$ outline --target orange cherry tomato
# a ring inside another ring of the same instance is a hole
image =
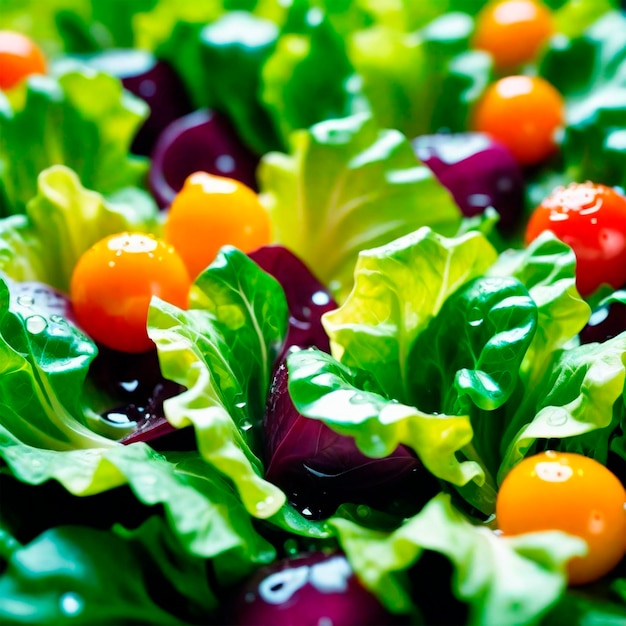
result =
[[[152,296],[156,296],[181,308],[187,308],[190,282],[184,263],[172,246],[150,235],[138,233],[120,233],[105,238],[95,244],[80,257],[73,271],[70,287],[70,296],[77,320],[82,329],[96,341],[110,348],[124,352],[137,353],[149,350],[153,345],[147,334],[146,325],[149,306]]]
[[[236,180],[203,172],[196,172],[188,177],[183,187],[174,200],[168,212],[164,228],[164,238],[178,250],[188,269],[190,276],[194,279],[214,260],[220,248],[228,243],[246,253],[270,242],[270,220],[267,212],[260,202],[257,194],[244,184]]]
[[[7,90],[19,84],[23,79],[32,74],[42,74],[46,72],[46,59],[39,47],[31,40],[21,33],[10,31],[0,31],[0,89]]]
[[[585,297],[591,294],[603,283],[607,283],[616,289],[626,285],[626,198],[607,186],[587,182],[580,184],[574,183],[566,187],[559,187],[543,200],[530,217],[526,231],[526,243],[530,243],[544,231],[549,230],[573,249],[577,259],[576,276],[577,287],[581,295]]]
[[[536,164],[546,159],[557,150],[555,135],[564,122],[564,102],[559,92],[542,77],[519,76],[505,77],[491,84],[480,99],[473,113],[472,126],[474,130],[487,133],[508,147],[515,158],[523,166]]]
[[[555,31],[551,11],[539,0],[494,0],[484,6],[477,17],[473,40],[473,47],[487,51],[492,55],[495,67],[501,71],[511,70],[534,60],[543,46]]]
[[[589,547],[585,557],[574,557],[568,564],[569,583],[574,585],[585,584],[596,580],[611,571],[624,556],[626,529],[626,492],[617,477],[599,462],[579,454],[550,451],[526,458],[510,471],[501,485],[496,502],[496,521],[505,536],[548,530],[559,530],[584,539]]]

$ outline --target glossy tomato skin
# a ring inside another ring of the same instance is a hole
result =
[[[190,282],[184,263],[172,246],[157,238],[141,233],[120,233],[105,238],[94,245],[81,256],[74,269],[70,286],[70,295],[77,320],[82,329],[97,342],[115,350],[132,353],[139,353],[151,349],[154,345],[147,335],[146,324],[149,305],[153,295],[182,308],[187,308]]]
[[[568,563],[569,583],[575,585],[593,582],[612,570],[624,556],[626,529],[626,513],[624,509],[626,493],[618,478],[599,462],[579,454],[550,451],[525,458],[506,477],[499,490],[496,506],[496,521],[505,536],[545,530],[559,530],[584,539],[589,547],[586,557],[576,557]]]
[[[164,228],[164,238],[178,250],[186,265],[190,276],[194,279],[213,261],[222,246],[229,244],[247,253],[263,245],[270,243],[270,220],[267,212],[260,202],[257,194],[249,187],[237,180],[202,172],[196,172],[187,178],[183,187],[174,200],[168,211]]]
[[[14,87],[31,74],[44,74],[47,66],[45,56],[39,47],[30,39],[21,33],[10,31],[0,31],[0,90],[7,90]]]
[[[493,0],[484,6],[477,16],[475,30],[472,43],[477,48],[487,51],[492,55],[496,68],[501,71],[514,69],[525,63],[533,61],[555,30],[551,11],[539,0]]]
[[[535,209],[527,225],[525,242],[530,243],[544,231],[549,230],[573,249],[577,259],[576,279],[578,289],[582,296],[587,296],[594,292],[602,283],[607,283],[616,289],[626,284],[626,198],[610,187],[589,182],[557,188]]]
[[[564,122],[565,116],[563,99],[560,93],[546,80],[537,76],[512,75],[502,78],[489,85],[474,109],[471,123],[473,130],[487,133],[507,147],[520,165],[527,166],[539,164],[557,151],[556,135]]]

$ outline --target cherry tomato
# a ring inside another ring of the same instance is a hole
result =
[[[501,485],[496,501],[496,521],[505,536],[545,530],[559,530],[584,539],[589,547],[585,557],[574,557],[568,564],[569,584],[585,584],[596,580],[613,569],[625,554],[626,514],[624,509],[626,493],[618,478],[599,462],[579,454],[550,451],[526,458],[510,471]]]
[[[230,244],[247,253],[270,242],[270,222],[268,213],[260,202],[257,194],[244,184],[236,180],[203,172],[196,172],[187,178],[183,187],[176,196],[169,210],[164,227],[164,237],[178,250],[187,266],[190,275],[193,279],[212,262],[223,245]]]
[[[474,130],[487,133],[506,146],[521,165],[532,165],[543,161],[557,150],[555,135],[564,122],[564,106],[563,99],[559,92],[542,77],[520,76],[506,76],[491,84],[478,102],[473,114],[472,125]]]
[[[46,60],[40,48],[32,41],[21,33],[9,31],[0,31],[0,89],[7,90],[15,86],[28,76],[32,74],[43,74],[46,70]]]
[[[181,308],[187,307],[190,282],[184,263],[172,246],[152,236],[139,233],[120,233],[105,238],[95,244],[80,257],[73,271],[70,287],[70,295],[77,320],[82,329],[95,340],[112,349],[133,353],[148,351],[153,345],[147,334],[146,325],[149,305],[153,294]]]
[[[554,32],[554,27],[551,12],[545,5],[537,0],[496,0],[488,3],[477,16],[473,42],[474,47],[487,51],[492,55],[496,68],[501,71],[514,69],[525,63],[533,61],[542,47]]]
[[[527,225],[525,242],[529,243],[545,230],[549,230],[572,248],[577,258],[576,279],[578,289],[581,295],[588,296],[603,283],[608,283],[617,289],[626,284],[626,198],[607,186],[587,182],[580,184],[575,183],[555,189],[534,211]]]

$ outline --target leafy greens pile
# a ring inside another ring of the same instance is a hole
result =
[[[497,485],[519,460],[551,439],[563,450],[581,452],[606,464],[611,454],[626,461],[626,334],[600,344],[578,345],[577,337],[592,309],[575,291],[573,251],[547,234],[525,249],[512,249],[493,233],[494,215],[463,221],[448,193],[415,158],[407,138],[440,128],[465,129],[467,111],[494,73],[488,57],[468,47],[474,16],[483,1],[438,3],[293,2],[289,9],[271,0],[194,3],[141,0],[124,2],[126,16],[110,10],[111,2],[59,0],[45,4],[56,21],[52,30],[42,15],[36,34],[58,52],[82,53],[115,46],[150,48],[177,67],[197,104],[227,112],[248,145],[264,156],[258,173],[262,195],[271,212],[276,240],[296,253],[337,296],[341,306],[324,317],[332,354],[309,348],[289,355],[290,392],[299,412],[353,438],[363,453],[380,458],[405,443],[441,483],[441,493],[406,519],[346,501],[328,520],[314,521],[299,514],[279,488],[266,480],[259,432],[276,358],[286,339],[289,313],[281,285],[239,250],[226,247],[193,284],[189,311],[154,298],[147,321],[164,376],[186,389],[165,402],[166,419],[176,428],[193,427],[197,445],[191,452],[157,451],[147,443],[118,444],[97,418],[106,401],[88,374],[98,348],[65,315],[49,314],[19,299],[15,281],[38,280],[64,292],[79,254],[103,236],[129,228],[159,234],[161,218],[143,184],[148,161],[127,151],[147,108],[111,77],[87,67],[67,65],[0,100],[0,619],[8,623],[203,623],[219,619],[224,594],[258,567],[276,560],[288,540],[301,548],[341,546],[361,580],[391,610],[425,622],[415,583],[430,554],[441,555],[452,564],[453,576],[433,574],[429,581],[467,607],[468,624],[588,623],[624,619],[626,578],[613,578],[590,590],[566,591],[565,562],[586,549],[581,541],[557,531],[502,539],[480,521],[492,515]],[[610,1],[552,2],[563,37],[552,43],[536,68],[564,92],[568,109],[561,156],[529,177],[529,199],[557,183],[591,177],[607,184],[625,185],[626,20]],[[0,3],[6,25],[24,13]],[[605,297],[626,303],[626,293],[618,291]]]

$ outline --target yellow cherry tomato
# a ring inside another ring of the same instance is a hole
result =
[[[624,509],[626,493],[618,478],[601,463],[579,454],[548,451],[525,459],[509,472],[501,486],[496,501],[496,521],[504,535],[515,535],[536,531],[559,530],[584,539],[588,546],[587,556],[573,558],[568,564],[569,583],[576,585],[592,582],[611,571],[624,556],[626,529],[626,514]]]
[[[172,246],[150,235],[139,233],[120,233],[105,238],[94,245],[81,256],[73,271],[70,287],[70,296],[77,320],[82,329],[96,341],[110,348],[125,352],[136,353],[149,350],[153,345],[147,334],[146,325],[149,306],[152,296],[157,296],[181,308],[187,308],[190,280],[185,265]]]
[[[195,279],[215,258],[220,248],[224,245],[230,244],[244,252],[249,252],[270,242],[271,229],[269,216],[255,192],[244,184],[236,180],[203,172],[196,172],[188,177],[183,187],[174,200],[168,212],[164,228],[164,237],[178,250],[188,269],[190,276]]]
[[[495,0],[486,4],[477,16],[473,40],[474,47],[487,51],[492,55],[496,68],[501,71],[511,70],[534,60],[543,46],[555,31],[551,11],[539,0]]]
[[[473,113],[472,126],[474,130],[487,133],[508,147],[515,158],[523,166],[537,164],[549,157],[557,150],[555,135],[564,122],[564,105],[563,98],[557,90],[543,78],[519,75],[505,77],[491,84],[478,102]]]
[[[40,49],[31,39],[20,33],[11,31],[0,31],[0,89],[7,90],[15,86],[28,76],[32,74],[42,74],[46,72],[46,58]]]

